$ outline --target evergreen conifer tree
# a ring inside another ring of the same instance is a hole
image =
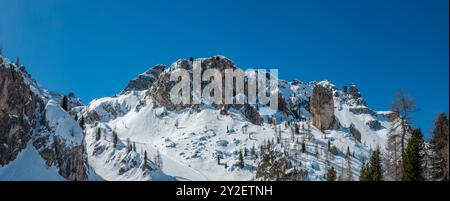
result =
[[[336,181],[336,170],[335,172],[334,167],[332,167],[329,169],[328,170],[326,177],[327,181]]]
[[[408,145],[403,156],[403,174],[401,178],[402,181],[424,181],[423,174],[423,170],[422,166],[423,158],[423,146],[424,144],[422,134],[420,129],[414,129],[411,136],[409,140]]]

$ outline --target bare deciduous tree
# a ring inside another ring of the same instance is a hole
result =
[[[387,179],[395,181],[399,180],[401,176],[401,169],[402,171],[401,164],[402,164],[401,159],[402,156],[400,146],[401,142],[400,141],[400,136],[396,129],[392,129],[396,127],[394,126],[389,130],[388,137],[388,141],[387,141],[385,157],[386,161],[386,173]],[[392,123],[395,124],[396,122]]]
[[[400,124],[401,130],[401,153],[404,153],[405,147],[406,136],[408,132],[409,128],[408,121],[411,121],[411,114],[416,111],[417,111],[417,107],[415,101],[404,92],[403,91],[399,91],[397,92],[396,92],[394,101],[391,107],[392,111],[396,113],[400,119],[401,120]]]

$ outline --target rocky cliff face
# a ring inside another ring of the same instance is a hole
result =
[[[160,64],[155,66],[151,68],[134,79],[130,81],[123,91],[120,93],[123,94],[130,91],[140,91],[150,89],[150,88],[157,79],[159,75],[163,72],[166,67],[165,66]]]
[[[0,165],[4,166],[15,160],[20,152],[26,148],[30,141],[39,153],[49,167],[54,166],[58,168],[60,175],[69,180],[83,180],[87,179],[87,165],[82,140],[82,132],[75,120],[65,111],[59,107],[60,94],[50,93],[38,86],[37,84],[24,69],[18,67],[2,57],[0,64]],[[61,128],[70,124],[73,127],[69,130],[65,130]],[[53,110],[50,114],[46,114],[50,104]],[[77,101],[72,101],[74,106],[80,105]],[[74,135],[73,138],[63,137],[68,136]],[[70,98],[76,100],[74,96]]]
[[[55,166],[59,168],[59,174],[65,178],[74,181],[87,180],[87,161],[83,145],[79,145],[74,147],[70,147],[66,145],[64,141],[54,136],[50,136],[40,136],[34,140],[33,144],[39,152],[42,157],[46,162],[47,166]]]
[[[18,153],[25,148],[30,139],[35,121],[35,117],[43,105],[43,101],[41,100],[31,91],[30,86],[25,83],[24,78],[21,73],[10,64],[1,64],[0,69],[0,154],[0,165],[6,165],[17,157]]]
[[[317,128],[321,130],[326,130],[331,128],[335,120],[334,115],[334,106],[333,95],[332,90],[326,87],[320,85],[316,85],[313,90],[313,94],[311,98],[310,111],[312,115],[313,125]]]
[[[159,106],[165,107],[169,110],[178,111],[187,108],[199,109],[202,106],[193,104],[188,105],[178,104],[173,104],[170,99],[170,91],[176,82],[170,80],[170,72],[177,69],[183,69],[190,70],[191,76],[192,78],[193,60],[179,60],[171,66],[169,71],[164,73],[159,74],[158,78],[151,88],[147,93],[147,96],[149,96],[158,103]],[[230,60],[224,57],[220,56],[214,56],[210,58],[201,59],[202,75],[205,70],[210,69],[215,69],[219,70],[222,74],[223,81],[225,77],[224,69],[235,69],[237,68],[234,63]],[[249,105],[244,105],[235,104],[231,105],[214,105],[216,109],[220,109],[224,108],[228,109],[231,107],[241,111],[251,122],[258,125],[262,124],[262,118],[257,110],[253,106]],[[286,108],[286,103],[282,99],[279,103],[284,111]],[[211,83],[208,81],[201,81],[201,91],[207,84]],[[246,89],[247,85],[245,82],[244,86]],[[192,94],[190,99],[193,100]],[[224,80],[222,83],[224,84]]]

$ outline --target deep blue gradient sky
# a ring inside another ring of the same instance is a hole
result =
[[[73,91],[87,103],[94,98],[113,95],[121,91],[130,79],[157,63],[169,65],[179,58],[198,57],[207,57],[218,54],[227,56],[243,68],[278,68],[280,78],[290,80],[296,78],[306,81],[329,79],[339,87],[353,83],[357,85],[371,108],[378,110],[388,110],[396,90],[402,89],[415,99],[421,110],[415,114],[415,124],[425,131],[430,131],[434,117],[439,111],[449,112],[449,19],[448,0],[414,0],[396,1],[392,0],[318,1],[264,1],[258,0],[228,1],[165,1],[49,0],[0,0],[0,41],[3,45],[5,54],[12,59],[19,55],[29,71],[44,88],[65,93]]]

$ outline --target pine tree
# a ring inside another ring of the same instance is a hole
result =
[[[81,116],[81,117],[79,124],[80,126],[84,131],[85,127],[85,121],[84,116]]]
[[[369,163],[366,164],[364,161],[361,168],[360,177],[360,181],[382,181],[383,179],[383,173],[381,165],[380,156],[380,151],[378,147],[376,150],[372,152]]]
[[[435,165],[434,170],[437,174],[438,171],[442,172],[442,177],[438,174],[435,175],[434,180],[448,180],[449,176],[449,121],[445,113],[440,113],[435,121],[433,132],[433,136],[430,142],[430,147],[433,154],[433,158]]]
[[[376,147],[378,148],[374,151],[373,152],[370,161],[370,165],[368,169],[368,172],[370,181],[383,181],[383,172],[381,164],[380,151],[379,147]]]
[[[245,164],[244,162],[244,158],[241,150],[239,153],[239,161],[238,165],[241,169],[244,168]]]
[[[68,111],[68,98],[65,94],[62,99],[61,106],[65,111]]]
[[[424,181],[423,174],[423,170],[422,166],[423,158],[423,148],[424,144],[422,134],[420,129],[413,130],[411,138],[409,140],[408,145],[403,156],[403,174],[401,178],[402,181]]]
[[[326,177],[327,181],[336,181],[336,172],[334,168],[335,167],[330,167],[332,168],[328,169]]]
[[[163,168],[163,164],[162,157],[159,151],[158,149],[155,157],[155,161],[156,165],[160,168],[158,169],[161,169]]]
[[[346,157],[347,158],[349,158],[351,155],[349,146],[347,146]]]
[[[295,127],[295,134],[299,134],[300,133],[299,129],[299,125],[297,124],[293,124],[295,125],[294,129]]]
[[[369,181],[368,168],[365,162],[363,162],[361,168],[359,180],[362,181]]]
[[[325,150],[325,164],[327,168],[330,166],[330,151],[329,150]]]
[[[148,166],[147,162],[148,160],[147,152],[145,149],[144,154],[144,162],[142,168],[144,172],[146,170]]]
[[[292,142],[295,142],[295,137],[294,133],[291,132],[291,138]]]
[[[136,145],[134,141],[133,142],[133,151],[136,152]]]
[[[112,136],[113,140],[112,138],[113,143],[113,147],[116,148],[118,141],[118,136],[116,132],[117,131],[113,131]]]
[[[277,140],[277,144],[281,143],[282,138],[281,135],[281,129],[278,129],[278,135]]]
[[[320,157],[319,156],[319,148],[316,142],[314,145],[315,150],[315,154],[314,152],[316,158]]]
[[[256,157],[256,153],[255,146],[254,144],[251,149],[251,155],[254,157]]]
[[[96,138],[96,141],[100,140],[101,136],[101,128],[97,128],[96,135],[95,140]]]
[[[127,138],[127,152],[131,152],[133,148],[132,149],[132,145],[129,138]]]
[[[306,152],[306,146],[304,140],[301,145],[301,152],[304,153]]]

